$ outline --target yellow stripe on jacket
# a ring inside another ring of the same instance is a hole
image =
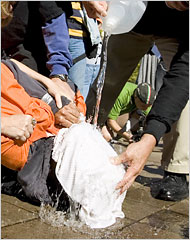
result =
[[[81,30],[71,29],[69,29],[69,34],[70,36],[83,37],[87,37],[87,33]]]
[[[87,37],[88,35],[88,31],[85,26],[84,21],[81,15],[82,7],[82,3],[78,2],[71,2],[73,11],[73,15],[68,19],[69,33],[70,36],[73,37],[80,38]],[[71,21],[72,20],[74,21]]]

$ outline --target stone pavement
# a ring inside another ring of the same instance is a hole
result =
[[[41,220],[39,216],[39,207],[33,205],[22,201],[14,197],[2,194],[1,197],[1,238],[4,239],[189,239],[189,198],[180,202],[171,202],[154,199],[151,195],[150,184],[161,178],[163,173],[160,167],[160,162],[162,146],[155,148],[148,161],[142,173],[136,180],[132,187],[128,191],[123,206],[123,210],[125,214],[125,218],[119,221],[113,226],[106,229],[98,230],[94,230],[84,226],[82,227],[74,228],[66,226],[53,226]],[[120,152],[126,147],[124,143],[114,145],[116,151]]]

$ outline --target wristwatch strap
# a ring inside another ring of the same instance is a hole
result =
[[[63,81],[66,82],[68,81],[68,76],[63,74],[55,74],[50,76],[51,80],[53,78],[58,78]]]

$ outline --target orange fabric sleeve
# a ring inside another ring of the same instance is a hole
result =
[[[19,85],[13,74],[7,66],[2,63],[1,66],[1,116],[7,116],[15,114],[26,114],[30,115],[36,119],[37,123],[32,134],[29,139],[21,145],[18,144],[18,142],[3,135],[1,135],[1,163],[5,166],[11,169],[15,170],[19,170],[23,167],[27,160],[30,144],[39,139],[47,136],[47,132],[54,134],[58,134],[58,129],[54,125],[54,116],[49,105],[38,99],[30,97],[25,91],[23,87]]]
[[[86,105],[84,99],[79,90],[78,90],[75,97],[76,105],[79,109],[80,112],[83,113],[84,117],[86,114]]]

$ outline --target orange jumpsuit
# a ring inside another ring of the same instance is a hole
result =
[[[59,131],[54,125],[54,116],[51,110],[50,106],[41,100],[29,96],[21,85],[19,85],[13,74],[10,70],[6,65],[2,63],[1,66],[1,117],[18,114],[26,114],[30,115],[36,119],[37,123],[31,136],[21,145],[17,141],[3,135],[1,135],[1,163],[8,168],[18,171],[23,168],[27,160],[30,144],[39,139],[47,136],[47,132],[56,135]],[[76,99],[76,103],[81,112],[86,113],[86,106],[84,102],[83,97],[77,92]]]

